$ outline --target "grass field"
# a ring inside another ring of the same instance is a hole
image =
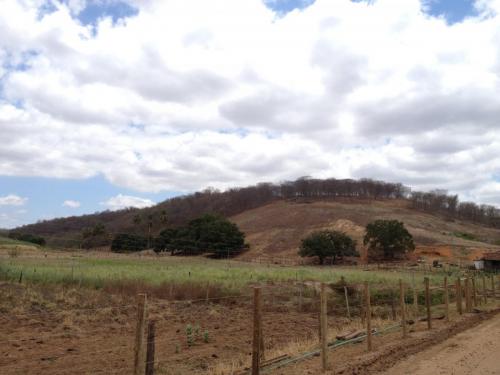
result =
[[[4,236],[0,236],[0,246],[4,247],[17,246],[15,245],[22,246],[37,247],[37,245],[30,243],[22,241],[15,240]]]
[[[70,256],[44,257],[40,251],[40,256],[26,257],[10,257],[4,256],[0,262],[0,278],[7,280],[17,280],[23,273],[23,280],[43,284],[76,283],[85,286],[100,288],[108,284],[127,283],[141,283],[153,286],[172,284],[194,284],[205,285],[209,283],[231,292],[239,291],[247,286],[257,283],[277,283],[301,281],[337,282],[343,276],[348,283],[360,283],[366,281],[372,284],[397,285],[399,278],[409,284],[423,280],[424,275],[420,272],[414,273],[382,270],[366,271],[361,268],[300,266],[294,267],[287,267],[208,259],[197,257],[150,257],[122,256],[115,258],[84,257],[74,253]],[[441,283],[444,272],[428,274],[434,284]]]

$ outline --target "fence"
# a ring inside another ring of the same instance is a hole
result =
[[[9,315],[3,312],[0,316],[8,337],[1,340],[0,370],[1,374],[38,372],[55,374],[118,373],[148,374],[174,373],[247,374],[263,374],[319,354],[322,368],[327,369],[340,360],[335,357],[334,351],[356,342],[366,342],[365,352],[375,350],[377,345],[376,337],[392,331],[392,341],[398,331],[404,340],[419,323],[426,325],[422,329],[433,329],[436,321],[450,321],[459,315],[472,312],[476,308],[500,298],[497,277],[485,276],[474,277],[445,278],[442,284],[432,284],[427,276],[413,286],[400,281],[398,285],[371,285],[367,283],[352,283],[343,278],[329,284],[305,281],[274,284],[256,284],[243,295],[212,297],[208,285],[205,297],[200,299],[168,301],[150,299],[144,294],[137,295],[137,300],[98,307],[65,309],[60,311],[32,304],[28,311]]]

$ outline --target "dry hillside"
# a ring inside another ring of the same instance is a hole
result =
[[[242,257],[256,257],[260,255],[287,256],[296,256],[302,238],[312,231],[322,229],[333,229],[345,232],[357,240],[360,253],[364,253],[361,245],[364,232],[364,226],[371,221],[378,219],[395,219],[403,221],[414,237],[417,247],[417,253],[432,256],[471,259],[486,251],[500,250],[500,246],[496,246],[500,240],[500,230],[455,220],[446,219],[409,208],[406,200],[393,200],[375,201],[371,200],[355,201],[289,201],[281,200],[258,208],[246,211],[231,218],[246,234],[251,249]],[[474,238],[474,240],[466,239],[462,237]]]

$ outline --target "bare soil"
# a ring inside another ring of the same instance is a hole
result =
[[[332,201],[279,201],[251,210],[246,211],[231,218],[246,234],[246,239],[250,246],[250,251],[241,256],[252,258],[264,255],[298,257],[297,253],[301,239],[314,230],[331,229],[343,231],[357,240],[360,253],[365,254],[361,245],[365,226],[370,222],[377,219],[396,219],[402,221],[414,237],[417,248],[416,254],[431,258],[449,258],[471,260],[485,252],[500,250],[500,246],[491,245],[500,239],[499,230],[456,220],[449,220],[408,208],[407,202],[394,200],[386,201],[355,200],[343,201],[330,200]],[[479,239],[473,241],[458,237],[459,233],[468,233]]]
[[[497,315],[490,320],[483,322],[479,325],[446,340],[441,343],[419,353],[411,356],[397,364],[388,370],[380,373],[391,375],[401,375],[405,374],[420,375],[483,375],[500,374],[500,315]]]
[[[433,321],[433,329],[429,332],[424,321],[413,327],[408,338],[403,340],[401,336],[401,331],[375,337],[372,352],[367,352],[365,342],[345,347],[329,352],[329,370],[326,374],[346,375],[379,374],[400,375],[404,374],[431,375],[439,374],[444,375],[481,374],[500,374],[500,363],[498,356],[500,345],[500,339],[498,335],[500,328],[500,310],[496,310],[477,314],[466,314],[457,318],[450,323],[442,321]],[[276,370],[271,374],[278,375],[320,374],[324,373],[321,368],[320,359],[316,357],[305,361],[291,367]]]
[[[0,287],[0,374],[96,374],[131,373],[133,366],[133,352],[137,311],[135,301],[127,297],[110,295],[101,291],[52,289],[4,283]],[[240,367],[249,363],[251,351],[252,323],[252,301],[248,296],[208,303],[204,301],[172,303],[164,300],[148,300],[148,318],[156,321],[156,358],[158,374],[188,374],[215,373],[215,368],[223,363]],[[290,341],[307,339],[318,331],[318,314],[289,310],[265,296],[263,329],[266,334],[265,346],[270,350]],[[189,324],[192,328],[193,343],[189,345],[186,333]]]

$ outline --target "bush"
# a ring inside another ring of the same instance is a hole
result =
[[[113,240],[111,246],[111,250],[115,252],[129,252],[140,251],[146,249],[147,245],[147,238],[143,236],[132,234],[121,233],[116,235]]]

